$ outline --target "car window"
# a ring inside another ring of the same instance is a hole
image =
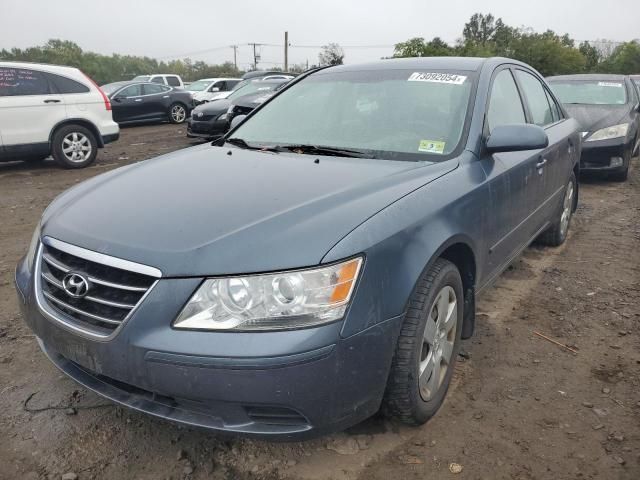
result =
[[[167,83],[168,85],[173,86],[180,86],[180,80],[175,76],[168,76],[166,77]]]
[[[553,115],[542,83],[534,76],[529,73],[522,70],[516,70],[516,75],[522,87],[524,94],[532,119],[533,123],[539,126],[544,126],[553,123]]]
[[[545,88],[545,93],[550,106],[551,106],[551,111],[553,119],[553,122],[557,122],[563,118],[563,116],[559,107],[555,100],[554,100],[549,92]]]
[[[510,70],[504,69],[497,74],[494,80],[490,96],[489,107],[487,116],[488,120],[489,132],[498,125],[519,124],[526,123],[524,111],[516,85]]]
[[[51,83],[54,87],[57,93],[63,94],[86,93],[90,91],[89,87],[81,83],[63,76],[58,75],[50,73],[45,73]]]
[[[227,81],[227,86],[228,90],[233,90],[240,81],[241,80],[229,80],[231,81]]]
[[[224,81],[218,81],[213,84],[211,88],[218,88],[220,92],[226,91],[226,82]]]
[[[0,67],[0,96],[15,96],[38,95],[51,94],[49,82],[43,72],[27,69],[20,68]]]
[[[151,82],[160,84],[164,84],[165,83],[163,77],[159,76],[158,76],[151,78]]]
[[[142,85],[140,84],[136,84],[128,87],[119,92],[117,96],[120,97],[131,97],[138,96],[142,95]]]
[[[163,85],[162,85],[150,83],[143,85],[143,90],[145,95],[150,95],[163,93],[169,89],[169,88]]]

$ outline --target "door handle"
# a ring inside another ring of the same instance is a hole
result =
[[[142,99],[136,99],[133,101],[138,102],[142,102]]]
[[[547,163],[547,159],[545,158],[541,159],[536,165],[536,168],[539,169],[543,167]]]
[[[47,99],[43,101],[45,102],[43,103],[59,103],[62,101],[59,99]]]

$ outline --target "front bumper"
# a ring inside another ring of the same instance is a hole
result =
[[[197,120],[192,116],[187,124],[187,135],[192,137],[213,138],[224,135],[228,129],[228,122],[225,120],[218,120],[218,118],[207,120]]]
[[[591,171],[596,172],[617,172],[625,170],[628,166],[630,144],[623,138],[582,143],[582,152],[580,162],[580,167],[581,171],[587,172]]]
[[[42,350],[57,367],[81,384],[103,396],[128,407],[170,420],[223,432],[285,440],[307,438],[346,428],[367,418],[378,410],[385,388],[392,355],[402,317],[391,318],[348,338],[340,337],[342,322],[310,329],[276,332],[242,333],[181,331],[172,329],[170,323],[199,283],[200,279],[161,279],[132,317],[110,341],[98,341],[73,333],[42,315],[34,299],[33,280],[22,261],[16,271],[16,285],[24,318],[37,337]]]

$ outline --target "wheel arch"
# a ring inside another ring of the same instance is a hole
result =
[[[102,137],[96,125],[90,121],[86,119],[82,118],[67,118],[57,123],[51,130],[49,137],[49,141],[50,149],[52,144],[53,138],[56,132],[61,128],[65,126],[72,125],[79,125],[84,127],[91,131],[94,134],[98,148],[104,148],[104,143]]]

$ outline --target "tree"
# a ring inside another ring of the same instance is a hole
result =
[[[601,55],[597,48],[593,46],[589,43],[585,41],[579,45],[579,50],[585,59],[585,71],[595,71],[597,68],[601,60]]]
[[[607,65],[611,73],[628,74],[636,74],[640,73],[640,41],[633,41],[623,43],[616,48],[611,56],[607,61]]]
[[[334,65],[339,65],[343,64],[344,56],[345,56],[344,51],[340,45],[336,43],[330,43],[327,45],[323,46],[321,51],[319,55],[319,63],[321,66]]]
[[[475,13],[465,25],[463,31],[463,37],[464,43],[470,43],[474,45],[485,46],[492,38],[496,30],[496,22],[494,16],[491,14],[484,15],[480,13]],[[497,20],[502,24],[502,19]]]

